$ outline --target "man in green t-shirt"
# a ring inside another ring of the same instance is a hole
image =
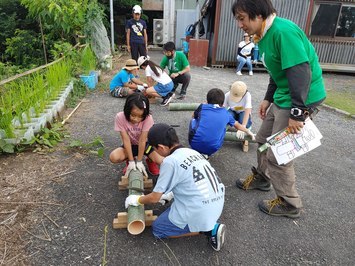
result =
[[[164,56],[159,66],[163,69],[168,68],[169,74],[174,84],[173,93],[181,82],[182,85],[180,95],[176,98],[180,100],[185,99],[186,95],[186,91],[191,79],[190,70],[190,66],[185,54],[181,51],[176,51],[175,44],[172,42],[166,42],[163,47],[164,52]]]
[[[232,7],[232,11],[238,23],[238,27],[250,35],[254,34],[254,40],[258,45],[261,60],[270,74],[270,82],[264,98],[259,107],[259,116],[263,121],[255,140],[260,144],[266,143],[266,138],[287,127],[291,133],[297,133],[302,129],[305,120],[315,112],[316,108],[326,97],[322,73],[315,50],[305,34],[297,25],[290,21],[276,16],[276,12],[270,0],[237,0]],[[244,180],[237,179],[236,186],[245,190],[257,189],[263,191],[269,191],[272,185],[278,198],[271,200],[265,200],[259,203],[260,210],[270,215],[279,216],[284,216],[292,218],[299,217],[302,204],[300,197],[296,190],[294,166],[292,161],[284,165],[278,165],[272,150],[268,148],[267,152],[257,153],[258,159],[258,166],[252,168],[252,174]]]

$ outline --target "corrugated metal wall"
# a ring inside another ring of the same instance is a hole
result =
[[[334,40],[315,38],[310,38],[311,41],[317,52],[320,62],[325,63],[340,64],[344,64],[355,65],[355,41],[348,41]]]
[[[232,14],[231,9],[234,0],[218,0],[222,2],[218,36],[218,43],[216,53],[216,64],[227,65],[232,66],[236,65],[237,44],[241,41],[244,32],[237,27],[237,23]],[[336,41],[324,41],[317,39],[311,40],[319,56],[320,62],[325,63],[350,64],[355,64],[355,55],[354,42]],[[291,20],[305,30],[310,0],[272,0],[278,16],[286,18]]]

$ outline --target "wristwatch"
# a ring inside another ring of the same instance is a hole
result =
[[[297,117],[303,116],[303,110],[299,108],[291,108],[290,112],[292,116]]]

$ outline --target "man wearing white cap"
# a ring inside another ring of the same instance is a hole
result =
[[[126,26],[126,39],[128,52],[130,52],[133,59],[137,61],[138,57],[147,55],[148,40],[147,31],[147,26],[145,21],[141,19],[142,8],[138,5],[135,5],[132,10],[132,14],[133,18],[127,21]]]

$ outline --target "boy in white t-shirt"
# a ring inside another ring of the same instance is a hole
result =
[[[175,130],[170,126],[166,124],[156,124],[149,130],[148,137],[148,142],[157,153],[165,158],[160,166],[160,175],[152,193],[145,195],[131,195],[126,198],[125,205],[127,209],[129,205],[137,206],[141,204],[151,204],[174,198],[174,200],[170,207],[163,212],[152,224],[153,233],[156,238],[172,238],[202,234],[207,236],[211,245],[214,250],[219,251],[224,243],[225,225],[217,222],[222,212],[224,204],[225,187],[218,176],[215,170],[205,158],[205,157],[196,151],[189,148],[186,148],[179,144],[179,140]]]
[[[154,97],[161,97],[164,99],[161,103],[162,106],[166,106],[170,102],[174,96],[174,93],[172,92],[174,85],[172,80],[167,73],[162,70],[157,64],[150,60],[149,56],[142,56],[138,58],[138,65],[140,68],[145,70],[145,74],[147,78],[148,85],[149,87],[144,90],[145,94],[149,97],[149,96]],[[155,81],[157,83],[154,85]]]

